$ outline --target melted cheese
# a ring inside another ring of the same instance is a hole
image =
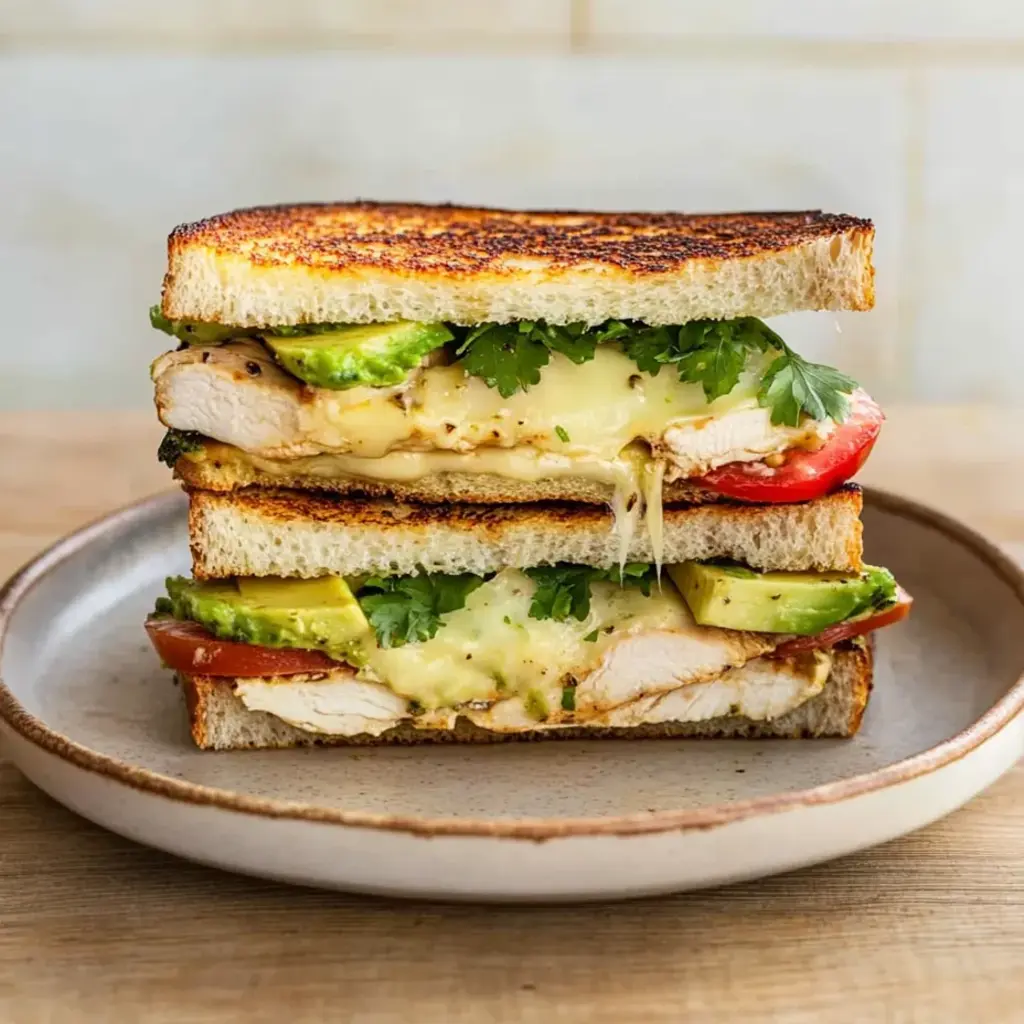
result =
[[[536,585],[520,570],[504,570],[470,594],[463,608],[443,616],[443,625],[432,639],[387,650],[376,648],[359,671],[346,667],[321,677],[237,680],[234,689],[248,708],[267,712],[303,729],[339,735],[379,734],[404,721],[420,729],[449,729],[461,715],[485,729],[503,732],[582,725],[611,726],[671,721],[702,721],[731,714],[759,720],[777,717],[821,691],[831,666],[829,656],[820,652],[774,661],[763,658],[781,638],[695,625],[684,599],[667,579],[647,597],[638,588],[602,583],[593,584],[590,611],[584,620],[538,620],[528,616]],[[571,709],[562,706],[565,687],[572,691]]]
[[[378,735],[404,722],[422,730],[452,729],[460,716],[489,731],[507,733],[580,727],[628,727],[669,722],[702,722],[733,715],[756,721],[770,721],[794,709],[821,692],[831,669],[831,656],[824,651],[797,659],[783,660],[755,659],[710,681],[685,684],[666,691],[644,692],[629,702],[604,710],[582,709],[572,713],[557,710],[546,721],[537,721],[537,698],[509,697],[481,706],[474,704],[413,715],[410,705],[383,685],[360,682],[343,675],[327,680],[238,680],[234,691],[249,709],[267,712],[299,728],[328,735],[354,736],[363,733]]]
[[[647,463],[643,468],[642,482],[642,494],[646,512],[645,521],[658,574],[660,580],[664,544],[662,496],[666,465],[663,459]]]
[[[525,483],[574,478],[584,479],[630,493],[639,493],[641,473],[648,458],[639,446],[630,446],[613,459],[545,452],[529,447],[506,449],[483,448],[463,453],[444,451],[415,452],[396,450],[374,459],[342,454],[324,454],[286,459],[263,456],[221,444],[202,448],[184,457],[196,462],[212,461],[238,474],[249,467],[268,477],[286,479],[300,476],[327,481],[349,479],[386,483],[407,484],[441,474],[488,475]]]
[[[577,688],[577,705],[603,709],[634,698],[641,689],[663,688],[713,676],[772,649],[777,641],[749,634],[697,626],[679,592],[667,581],[646,597],[638,588],[607,583],[593,584],[590,612],[583,621],[570,617],[562,622],[528,616],[536,586],[522,571],[505,569],[469,595],[463,608],[443,616],[443,625],[431,640],[371,653],[361,677],[381,682],[426,710],[517,696],[550,705],[554,693],[559,704],[564,679],[587,680]],[[636,650],[638,636],[647,639],[643,650]]]
[[[198,432],[235,448],[240,458],[268,476],[350,477],[388,483],[410,482],[438,473],[485,474],[521,481],[579,478],[611,485],[621,563],[644,512],[660,571],[662,540],[662,483],[697,477],[727,463],[756,461],[797,446],[818,447],[834,429],[833,422],[805,420],[797,428],[772,424],[770,409],[760,407],[755,394],[769,354],[754,356],[731,393],[708,404],[700,385],[682,382],[667,369],[655,376],[639,372],[634,362],[613,345],[599,346],[592,361],[579,365],[553,353],[538,385],[507,398],[455,365],[422,367],[403,386],[335,391],[307,388],[282,371],[257,342],[248,340],[166,354],[153,365],[158,410],[165,426]]]
[[[539,384],[506,398],[456,365],[422,367],[401,387],[333,391],[305,387],[279,369],[258,342],[242,341],[169,353],[153,364],[158,409],[165,426],[195,431],[259,456],[290,459],[328,452],[376,460],[394,451],[463,453],[491,449],[522,449],[596,461],[613,461],[636,440],[648,443],[685,476],[694,476],[726,461],[752,460],[822,436],[828,425],[808,422],[796,428],[771,425],[769,411],[759,407],[755,395],[768,355],[754,357],[732,392],[708,404],[700,385],[682,382],[667,369],[656,376],[639,372],[634,362],[613,345],[599,346],[592,361],[579,365],[556,353],[543,370]]]

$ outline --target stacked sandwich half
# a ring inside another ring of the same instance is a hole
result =
[[[816,212],[718,215],[547,213],[362,203],[247,209],[178,228],[169,239],[169,265],[153,323],[178,343],[152,366],[158,412],[168,431],[160,453],[189,491],[193,577],[171,579],[147,625],[156,649],[183,682],[195,741],[206,748],[551,736],[847,736],[857,731],[872,685],[871,631],[904,617],[911,603],[886,569],[862,564],[861,493],[847,482],[870,452],[883,418],[875,403],[844,373],[804,360],[761,318],[806,309],[868,309],[873,301],[871,222]]]

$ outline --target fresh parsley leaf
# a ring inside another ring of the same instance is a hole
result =
[[[599,629],[595,629],[583,637],[583,641],[592,643],[597,641],[600,631]]]
[[[538,384],[552,352],[559,352],[578,364],[593,359],[598,345],[617,342],[641,372],[657,375],[663,366],[673,365],[681,381],[700,384],[709,403],[733,391],[752,355],[759,353],[776,353],[761,382],[758,397],[762,406],[770,407],[773,424],[798,425],[802,414],[818,420],[830,417],[841,422],[849,412],[846,396],[858,386],[854,380],[830,367],[808,362],[791,350],[777,333],[756,317],[742,317],[729,320],[695,320],[681,326],[654,326],[614,319],[591,329],[580,323],[561,326],[538,321],[523,321],[507,324],[485,323],[467,332],[456,353],[465,371],[480,378],[506,398]],[[316,324],[295,330],[316,330]],[[564,442],[563,430],[555,431]]]
[[[802,414],[806,413],[812,420],[831,418],[838,422],[844,421],[848,413],[849,403],[846,396],[857,388],[857,382],[839,371],[824,365],[808,362],[784,345],[783,353],[769,367],[762,379],[759,397],[760,406],[772,408],[772,424],[798,425]]]
[[[627,356],[635,362],[639,370],[657,376],[662,366],[671,362],[679,356],[677,339],[667,327],[632,327],[622,324],[621,326],[632,333],[619,332],[616,337],[622,339],[623,348]]]
[[[592,574],[602,572],[589,567],[563,564],[525,569],[525,574],[537,584],[528,615],[535,619],[551,619],[561,622],[572,616],[580,621],[585,620],[590,610],[590,586]]]
[[[639,588],[645,596],[650,596],[651,588],[656,579],[655,567],[649,563],[627,563],[620,569],[617,565],[605,571],[605,576],[603,578],[610,582]]]
[[[829,418],[842,422],[848,414],[849,404],[846,396],[857,388],[857,382],[839,371],[824,365],[806,361],[791,349],[778,334],[757,318],[745,317],[729,321],[697,321],[680,329],[680,345],[687,349],[678,362],[681,380],[699,380],[709,401],[728,393],[735,386],[750,354],[760,351],[779,353],[762,377],[758,395],[760,404],[772,410],[772,424],[798,426],[802,414],[818,421]]]
[[[376,634],[380,647],[389,648],[433,638],[441,624],[440,616],[463,607],[469,594],[484,582],[484,578],[470,574],[454,575],[429,574],[425,575],[392,577],[370,576],[356,594],[358,600]]]
[[[594,333],[588,330],[585,324],[577,323],[564,326],[560,326],[543,323],[534,323],[532,336],[542,339],[544,344],[552,351],[561,353],[578,365],[593,359],[598,341]]]
[[[695,321],[680,328],[678,342],[679,356],[674,360],[681,381],[700,383],[709,402],[730,393],[736,386],[750,356],[753,352],[765,350],[768,346],[767,338],[758,328],[760,322],[751,317],[728,321]]]
[[[570,443],[570,436],[563,426],[559,425],[556,425],[555,432],[557,436],[562,442],[567,444]]]
[[[481,378],[491,387],[497,388],[502,397],[507,398],[519,391],[525,391],[540,382],[540,369],[549,362],[551,352],[561,353],[578,365],[594,358],[598,339],[584,324],[579,323],[562,326],[533,321],[519,321],[511,324],[484,323],[469,332],[455,351],[467,373]]]
[[[180,431],[172,428],[167,431],[159,446],[157,454],[159,461],[172,468],[185,453],[191,452],[201,449],[205,440],[202,434],[194,431]]]
[[[610,320],[592,330],[595,341],[599,344],[610,342],[632,335],[636,330],[636,326],[625,321],[617,320]]]
[[[857,388],[857,383],[850,377],[830,367],[806,361],[792,350],[775,331],[754,316],[722,321],[697,320],[676,328],[634,328],[632,333],[617,332],[624,349],[642,371],[656,375],[663,364],[674,364],[682,381],[700,383],[709,402],[730,393],[738,384],[740,376],[752,354],[774,351],[777,355],[762,378],[758,395],[760,404],[771,408],[773,424],[798,425],[802,414],[819,421],[828,417],[842,423],[848,412],[847,395]]]
[[[469,595],[486,581],[484,577],[466,573],[458,575],[434,574],[422,578],[429,580],[433,584],[434,602],[437,613],[441,615],[461,609]]]
[[[575,686],[566,686],[562,688],[561,701],[561,709],[567,711],[575,711],[576,704],[575,701]]]
[[[471,375],[481,377],[489,387],[496,388],[504,399],[520,391],[525,391],[540,382],[540,370],[549,360],[549,350],[543,342],[532,338],[533,322],[524,321],[517,325],[483,324],[469,333],[457,350],[464,370]]]
[[[645,595],[649,595],[654,578],[654,568],[647,563],[628,563],[621,572],[618,567],[603,569],[586,566],[559,563],[553,566],[535,567],[523,571],[537,585],[529,611],[530,617],[536,619],[553,619],[560,622],[572,617],[583,622],[590,613],[592,583],[604,581],[639,587]]]

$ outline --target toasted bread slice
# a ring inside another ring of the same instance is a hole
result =
[[[858,732],[872,687],[872,652],[870,646],[850,644],[834,650],[831,672],[823,690],[800,706],[770,721],[757,721],[737,716],[720,717],[701,722],[670,722],[624,727],[575,727],[507,733],[487,731],[460,717],[452,729],[425,731],[404,723],[376,736],[365,734],[349,737],[328,735],[302,730],[266,712],[249,710],[234,692],[231,679],[179,674],[187,704],[191,733],[198,747],[217,750],[276,748],[327,745],[403,745],[429,743],[486,743],[516,740],[600,738],[794,738],[849,737]]]
[[[361,202],[265,207],[235,211],[176,228],[170,237],[161,308],[166,316],[248,327],[321,322],[366,322],[405,319],[462,323],[542,319],[555,323],[598,323],[610,318],[633,319],[653,324],[683,323],[694,319],[776,315],[799,310],[870,309],[874,300],[872,256],[874,229],[870,221],[817,211],[713,214],[521,211],[392,203]]]
[[[191,491],[189,523],[194,573],[201,578],[274,575],[306,577],[328,574],[349,576],[368,573],[409,574],[418,572],[481,573],[562,562],[608,567],[621,562],[620,542],[611,512],[594,506],[547,503],[531,505],[408,505],[379,500],[354,500],[294,491],[253,488],[226,494]],[[862,559],[861,491],[852,484],[827,497],[800,504],[665,506],[663,560],[666,564],[695,559],[728,558],[765,570],[858,571]],[[648,533],[640,523],[628,545],[624,560],[650,562],[655,558]]]

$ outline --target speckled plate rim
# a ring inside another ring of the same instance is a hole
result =
[[[1002,730],[1024,707],[1024,672],[993,706],[966,729],[927,750],[879,769],[809,788],[695,809],[659,811],[625,816],[567,818],[472,819],[381,814],[324,807],[309,803],[260,798],[176,779],[94,751],[53,730],[27,711],[0,678],[0,721],[24,739],[69,764],[154,796],[266,818],[301,820],[344,827],[400,832],[424,836],[497,837],[533,841],[586,836],[631,835],[709,830],[748,818],[845,801],[929,774],[963,758]],[[36,584],[92,543],[165,505],[180,500],[180,492],[163,492],[105,516],[55,543],[13,575],[0,591],[0,656],[15,610]],[[921,503],[880,490],[865,487],[865,504],[936,530],[974,555],[1011,588],[1024,620],[1024,572],[990,541],[960,522]]]

